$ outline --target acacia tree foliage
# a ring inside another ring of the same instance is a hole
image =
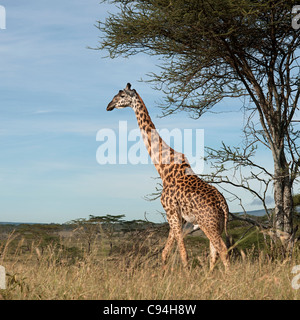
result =
[[[227,97],[232,98],[244,97],[250,102],[244,109],[249,118],[245,127],[244,149],[224,146],[219,150],[213,150],[207,155],[212,159],[220,159],[220,165],[214,178],[219,182],[229,182],[221,166],[228,161],[242,167],[255,167],[260,170],[255,177],[273,182],[275,207],[275,227],[291,234],[293,230],[292,213],[292,187],[299,174],[300,157],[299,142],[299,131],[294,120],[297,113],[300,91],[299,49],[300,41],[300,31],[292,28],[292,8],[297,2],[285,0],[140,0],[134,1],[126,0],[110,1],[119,7],[119,13],[110,14],[106,20],[100,21],[98,27],[101,33],[99,49],[106,49],[112,58],[119,56],[129,56],[141,53],[156,55],[161,58],[161,73],[152,75],[152,80],[166,95],[165,104],[162,108],[164,116],[180,111],[187,111],[197,118]],[[271,150],[274,170],[270,172],[253,162],[252,158],[259,143]],[[247,189],[247,184],[240,184]]]

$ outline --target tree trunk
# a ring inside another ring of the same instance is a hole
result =
[[[274,164],[274,202],[275,200],[274,227],[279,230],[286,232],[291,235],[293,232],[293,208],[292,187],[292,183],[291,178],[289,174],[289,167],[287,163],[283,154],[278,162],[275,159]]]

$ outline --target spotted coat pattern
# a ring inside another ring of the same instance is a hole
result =
[[[184,220],[199,226],[206,235],[210,241],[210,262],[211,270],[214,266],[218,255],[219,255],[226,269],[229,265],[227,248],[221,236],[223,229],[228,237],[226,227],[228,216],[228,207],[225,198],[215,187],[210,185],[194,174],[184,154],[177,152],[166,144],[159,135],[150,117],[144,102],[135,90],[131,90],[131,85],[128,83],[125,89],[120,91],[107,106],[107,110],[111,112],[114,108],[121,109],[129,106],[134,110],[137,120],[144,142],[152,160],[162,180],[163,185],[163,189],[161,197],[161,202],[166,214],[170,228],[168,238],[162,254],[163,263],[165,264],[174,242],[176,240],[183,265],[186,266],[188,262],[187,252],[184,243],[182,229],[182,224]]]

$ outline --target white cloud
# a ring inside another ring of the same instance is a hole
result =
[[[272,196],[268,195],[265,200],[266,205],[274,205],[274,198]],[[256,198],[249,204],[252,206],[262,206],[262,201],[260,199]]]

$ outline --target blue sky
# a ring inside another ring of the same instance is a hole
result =
[[[240,111],[241,101],[224,101],[218,106],[219,110],[233,110],[229,113],[204,115],[200,120],[193,120],[183,113],[165,118],[158,118],[160,111],[156,104],[162,97],[161,93],[153,90],[149,84],[137,81],[142,78],[147,80],[146,74],[158,70],[156,58],[143,55],[134,56],[128,59],[103,59],[106,54],[86,47],[96,47],[100,33],[94,25],[97,20],[105,18],[115,8],[106,4],[99,4],[99,0],[65,0],[61,1],[29,0],[2,0],[0,4],[6,8],[6,30],[0,30],[0,107],[1,111],[0,124],[0,221],[25,222],[61,223],[81,217],[86,218],[90,215],[125,214],[127,219],[141,219],[146,211],[150,221],[163,221],[158,211],[163,211],[159,201],[151,202],[145,201],[143,197],[154,191],[157,174],[153,165],[99,165],[95,159],[99,141],[95,141],[97,132],[103,128],[117,128],[119,120],[128,121],[128,130],[137,127],[134,113],[129,109],[106,112],[105,108],[113,96],[129,82],[141,95],[157,128],[204,128],[206,146],[217,147],[222,140],[229,144],[237,144],[241,139],[241,130],[244,120]],[[258,209],[252,196],[241,193],[245,206],[251,210]],[[265,166],[270,167],[271,157],[261,150],[260,157]],[[240,210],[237,203],[228,203],[232,212]]]

